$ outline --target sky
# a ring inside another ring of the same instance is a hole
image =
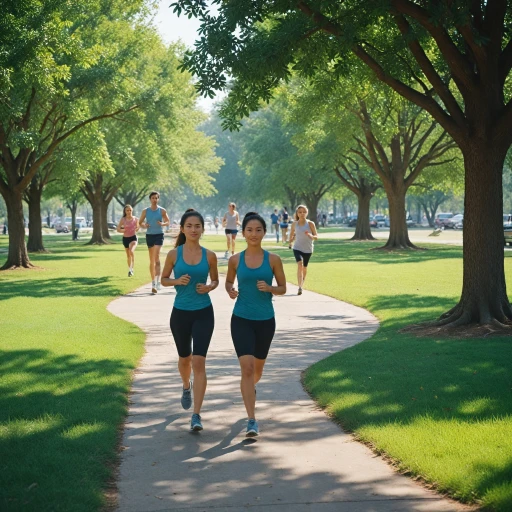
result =
[[[197,37],[197,31],[199,27],[199,21],[194,18],[189,19],[185,16],[178,17],[169,6],[173,0],[161,0],[158,12],[155,18],[155,23],[165,42],[169,43],[181,40],[187,47],[192,47]],[[206,112],[209,112],[215,101],[217,101],[222,98],[222,95],[214,99],[206,98],[198,98],[198,106]]]

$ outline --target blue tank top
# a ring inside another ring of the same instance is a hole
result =
[[[150,225],[146,232],[148,234],[160,234],[164,233],[163,227],[156,222],[158,221],[163,222],[162,211],[161,213],[162,207],[158,206],[156,210],[152,210],[150,207],[146,208],[146,222]]]
[[[253,269],[246,266],[245,259],[245,251],[241,252],[237,272],[237,277],[239,294],[234,307],[233,314],[239,317],[252,320],[267,320],[274,317],[274,310],[272,302],[272,294],[268,292],[261,292],[257,287],[257,281],[261,280],[265,281],[268,285],[272,285],[273,273],[269,260],[269,253],[265,250],[263,261],[261,266]]]
[[[202,257],[200,262],[196,265],[190,265],[185,262],[183,256],[183,245],[177,247],[177,257],[174,269],[175,280],[188,273],[191,279],[187,285],[179,285],[175,287],[176,291],[176,296],[174,305],[177,309],[190,311],[202,309],[211,305],[211,300],[209,294],[199,294],[196,290],[196,285],[200,283],[206,284],[209,272],[209,267],[206,248],[202,248]]]

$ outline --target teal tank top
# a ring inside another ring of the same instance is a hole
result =
[[[196,290],[196,285],[200,283],[206,284],[209,272],[209,267],[207,255],[207,251],[203,246],[201,261],[196,265],[190,265],[185,262],[183,256],[183,244],[177,247],[177,257],[174,269],[174,275],[176,280],[187,273],[191,278],[189,282],[186,286],[182,285],[175,286],[176,294],[174,305],[177,309],[189,311],[202,309],[211,305],[211,300],[209,294],[199,294]]]
[[[238,289],[239,293],[234,307],[233,314],[239,317],[252,320],[267,320],[274,317],[274,310],[272,302],[272,294],[269,292],[261,292],[257,287],[257,281],[261,280],[265,281],[268,285],[272,285],[273,277],[273,272],[269,260],[269,253],[265,250],[263,261],[260,267],[254,269],[246,267],[245,258],[245,251],[240,253],[240,258],[237,273]]]
[[[156,210],[152,210],[150,207],[146,208],[146,221],[149,225],[149,227],[146,232],[146,233],[151,235],[156,234],[160,234],[164,233],[163,227],[156,222],[158,221],[162,222],[163,220],[161,209],[162,209],[159,205]]]

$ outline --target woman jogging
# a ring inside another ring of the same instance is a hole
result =
[[[132,277],[134,269],[134,252],[138,243],[138,239],[136,233],[139,229],[139,222],[138,218],[133,216],[133,209],[131,205],[125,205],[123,212],[123,216],[119,222],[116,231],[123,234],[122,242],[126,252],[128,265],[128,277]]]
[[[236,203],[230,202],[228,206],[229,210],[224,216],[222,222],[225,232],[227,240],[227,249],[225,253],[225,258],[229,258],[229,253],[231,250],[231,255],[234,255],[235,251],[235,241],[238,231],[238,227],[240,224],[239,214],[236,210]]]
[[[318,240],[318,236],[314,222],[307,219],[308,209],[303,205],[299,205],[296,210],[295,215],[295,220],[292,225],[290,236],[290,244],[294,241],[293,248],[294,255],[298,265],[297,272],[298,288],[298,295],[302,295],[302,290],[307,273],[307,269],[309,261],[313,252],[314,244],[314,240]]]
[[[283,244],[289,243],[288,242],[288,238],[289,218],[289,214],[287,210],[287,207],[283,207],[283,211],[281,215],[281,219],[280,226],[282,233],[282,238]]]
[[[275,330],[275,322],[272,295],[282,295],[286,293],[286,281],[280,256],[263,250],[261,243],[266,233],[266,223],[258,213],[250,212],[245,215],[242,225],[242,231],[247,243],[247,249],[229,259],[225,287],[230,297],[236,301],[231,320],[231,333],[241,370],[241,391],[248,417],[246,436],[253,437],[259,435],[259,430],[255,415],[256,383],[260,380]],[[234,288],[235,277],[238,281],[239,291]],[[274,276],[278,286],[271,286]]]
[[[195,210],[187,210],[182,217],[180,223],[180,232],[176,241],[175,248],[168,253],[160,282],[165,286],[176,286],[176,297],[170,319],[170,326],[179,356],[178,367],[183,384],[181,406],[188,411],[192,404],[192,391],[194,404],[190,430],[199,431],[203,429],[200,413],[207,385],[205,362],[214,327],[214,314],[209,293],[218,286],[218,278],[217,259],[215,253],[199,245],[200,238],[204,231],[204,218]],[[206,284],[209,273],[211,284]],[[174,269],[174,279],[169,278]],[[193,369],[194,381],[190,381]]]

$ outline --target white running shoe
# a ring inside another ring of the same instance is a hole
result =
[[[225,258],[228,258],[229,257],[229,253],[227,250],[224,255]]]
[[[154,282],[152,282],[152,294],[156,294],[158,291],[156,287],[156,283]]]
[[[160,281],[157,281],[156,286],[157,291],[160,291],[161,289],[161,285]]]

